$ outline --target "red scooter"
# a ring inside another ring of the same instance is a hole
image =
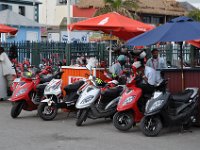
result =
[[[140,99],[141,101],[142,94],[142,90],[139,88],[138,88],[136,83],[138,79],[137,77],[132,77],[130,82],[126,84],[126,89],[122,95],[117,106],[117,112],[114,116],[113,118],[113,122],[114,126],[119,130],[124,131],[130,130],[129,129],[142,119],[143,115],[142,111],[138,106]]]
[[[36,87],[40,82],[40,78],[37,72],[33,71],[33,69],[32,67],[31,71],[27,71],[23,72],[23,73],[20,80],[17,85],[10,99],[9,99],[12,103],[11,116],[14,118],[18,117],[18,116],[21,112],[22,109],[29,111],[36,110],[38,105],[34,104],[33,100],[35,95]]]
[[[132,77],[130,82],[126,84],[127,89],[124,92],[121,97],[117,106],[117,112],[114,116],[113,119],[113,123],[114,125],[118,130],[125,131],[129,130],[132,127],[136,125],[136,123],[139,123],[143,117],[145,115],[143,115],[146,103],[147,100],[151,98],[152,94],[148,94],[136,85],[142,81],[142,79],[140,76],[136,76],[136,75]],[[154,90],[159,91],[161,90],[163,85],[161,81],[160,84],[156,85]]]

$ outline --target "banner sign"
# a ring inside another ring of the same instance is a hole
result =
[[[85,79],[84,77],[74,76],[69,76],[68,79],[68,84],[71,84],[80,80]]]

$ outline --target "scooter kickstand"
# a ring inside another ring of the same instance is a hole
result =
[[[190,128],[185,128],[183,124],[181,127],[181,133],[188,133],[186,132],[192,133],[192,130],[188,129]]]
[[[66,118],[68,118],[70,114],[71,111],[69,111]]]

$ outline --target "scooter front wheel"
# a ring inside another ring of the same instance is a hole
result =
[[[151,116],[149,117],[150,116],[146,117],[145,117],[141,120],[140,127],[144,135],[152,137],[155,136],[157,136],[161,130],[163,126],[161,121],[160,118]]]
[[[21,112],[23,108],[25,101],[16,101],[18,102],[14,102],[11,110],[11,117],[13,118],[17,118]]]
[[[85,122],[87,118],[87,116],[88,110],[86,109],[81,109],[77,111],[77,119],[76,124],[77,126],[81,126],[84,120]]]
[[[52,120],[56,117],[58,109],[55,103],[52,103],[51,106],[48,106],[48,103],[40,103],[38,107],[38,114],[43,120],[48,121]]]
[[[113,123],[116,128],[121,131],[126,131],[130,129],[134,124],[133,114],[130,112],[118,112],[114,115],[113,119]]]

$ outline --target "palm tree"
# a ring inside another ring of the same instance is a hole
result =
[[[132,13],[128,10],[134,10],[136,13],[136,11],[138,7],[137,3],[135,2],[138,0],[104,0],[105,6],[106,7],[100,8],[99,8],[97,12],[96,12],[94,16],[96,16],[110,12],[114,12],[113,11],[117,12],[122,15],[126,16],[130,18],[136,18],[134,19],[138,18],[136,14],[137,13],[131,14]]]
[[[195,10],[189,12],[188,16],[192,18],[197,21],[200,21],[200,10],[199,9],[195,9]]]

